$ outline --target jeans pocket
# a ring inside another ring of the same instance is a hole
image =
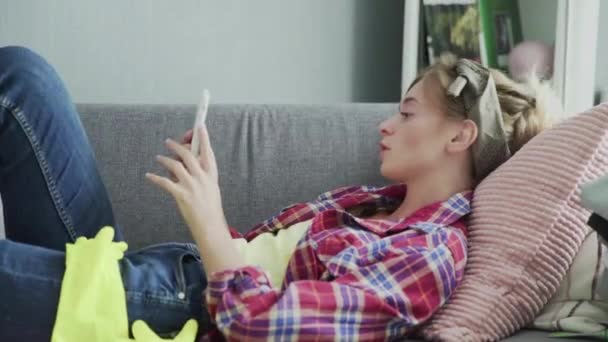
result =
[[[189,295],[193,290],[202,292],[206,286],[206,280],[200,264],[200,257],[197,252],[188,246],[184,246],[184,250],[177,255],[176,265],[178,293],[178,298],[186,300],[190,300]]]
[[[148,246],[138,250],[127,253],[121,261],[121,272],[127,295],[131,297],[138,297],[150,301],[158,301],[180,305],[187,305],[188,299],[188,287],[190,282],[203,282],[190,274],[192,266],[186,266],[198,258],[194,249],[184,243],[172,242]]]
[[[203,274],[198,250],[190,244],[184,243],[170,242],[145,247],[136,251],[128,252],[121,261],[121,270],[126,291],[129,320],[130,324],[137,319],[145,320],[154,331],[163,337],[171,337],[171,334],[179,331],[188,319],[193,318],[199,322],[199,331],[207,331],[211,325],[210,318],[203,300],[203,291],[206,284],[206,279]]]

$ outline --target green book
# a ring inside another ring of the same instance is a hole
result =
[[[483,65],[507,71],[508,55],[514,45],[522,41],[522,32],[518,4],[517,0],[478,0],[481,31],[481,53]]]

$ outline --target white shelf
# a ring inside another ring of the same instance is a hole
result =
[[[565,113],[571,115],[592,107],[595,88],[595,73],[600,0],[557,0],[556,19],[547,20],[548,25],[555,26],[554,86],[560,96]],[[418,68],[418,31],[421,12],[420,0],[405,0],[404,13],[402,67],[402,95],[405,91],[407,86],[415,78]],[[537,5],[545,4],[549,8],[548,13],[554,12],[555,8],[554,3],[550,3],[546,2],[536,2],[533,7],[529,2],[526,6],[539,10]],[[537,35],[545,32],[551,28],[540,29],[536,27]],[[538,37],[524,37],[524,39],[538,40]]]
[[[595,89],[595,73],[598,29],[599,19],[599,0],[559,0],[557,12],[555,56],[554,65],[554,86],[562,101],[564,112],[568,115],[576,114],[592,107]]]
[[[405,0],[404,9],[403,45],[402,54],[402,70],[401,95],[403,95],[409,85],[415,78],[418,72],[418,47],[420,15],[420,0]]]

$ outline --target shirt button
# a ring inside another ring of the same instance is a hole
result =
[[[185,294],[183,292],[179,292],[177,296],[178,296],[178,298],[183,300],[184,298],[185,300]]]

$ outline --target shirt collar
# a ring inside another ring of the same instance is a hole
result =
[[[407,191],[407,185],[400,183],[379,187],[365,185],[361,186],[346,186],[322,193],[313,201],[301,203],[296,203],[284,208],[276,215],[253,227],[246,235],[248,241],[263,232],[274,231],[284,228],[296,223],[315,218],[321,212],[332,209],[341,214],[347,216],[342,222],[357,222],[360,226],[380,234],[385,234],[406,229],[410,225],[417,222],[430,222],[435,224],[450,225],[469,213],[472,191],[466,191],[455,194],[445,201],[436,202],[419,209],[407,218],[396,221],[386,220],[368,220],[357,217],[348,212],[356,207],[370,210],[372,213],[379,210],[395,210],[405,198]],[[328,226],[324,228],[332,228]]]
[[[453,195],[444,201],[438,201],[425,206],[417,210],[407,217],[397,220],[383,219],[373,220],[357,217],[345,210],[343,214],[347,215],[361,226],[380,235],[384,235],[390,233],[395,233],[406,229],[413,224],[422,222],[445,226],[452,225],[471,212],[471,208],[470,204],[473,194],[472,190],[467,190]],[[369,206],[370,212],[381,211],[395,211],[405,198],[407,191],[406,185],[400,183],[379,188],[370,188],[365,198],[361,197],[360,205]],[[361,192],[355,190],[351,194],[346,194],[337,202],[341,204],[346,203],[347,205],[344,209],[348,209],[351,203],[357,201],[347,198],[351,196],[360,196]],[[365,193],[365,188],[361,190]]]

